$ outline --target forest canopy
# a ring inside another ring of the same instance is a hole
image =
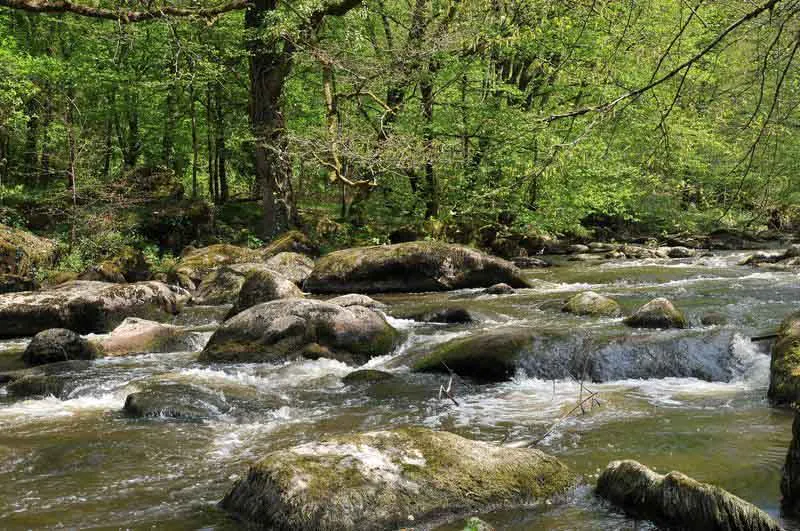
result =
[[[797,2],[772,0],[760,3],[691,1],[383,0],[185,2],[0,0],[0,223],[59,233],[72,244],[91,235],[94,249],[81,249],[76,261],[129,242],[158,242],[159,251],[193,242],[199,235],[166,242],[162,233],[204,223],[214,238],[259,243],[295,226],[340,244],[387,241],[398,230],[451,239],[497,222],[517,232],[580,236],[603,230],[650,236],[721,228],[778,229],[797,223],[800,186],[796,177],[798,80],[795,55],[800,44]],[[164,201],[158,209],[150,201],[157,188]]]

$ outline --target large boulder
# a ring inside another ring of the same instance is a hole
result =
[[[688,324],[686,319],[682,312],[675,308],[673,304],[665,298],[656,298],[637,309],[635,313],[624,320],[625,325],[637,328],[686,328]]]
[[[307,291],[319,293],[352,293],[441,291],[468,288],[484,287],[503,282],[515,288],[529,287],[518,268],[511,263],[466,247],[438,242],[410,242],[400,244],[349,249],[328,254],[319,260],[304,286]]]
[[[361,306],[377,310],[383,310],[387,309],[387,305],[368,296],[359,294],[348,294],[335,297],[327,300],[328,303],[344,307],[357,306]]]
[[[130,284],[116,284],[88,281],[72,281],[48,290],[6,294],[0,295],[0,338],[30,336],[51,328],[66,328],[81,334],[110,331],[129,316],[156,319],[163,318],[178,313],[191,296],[184,289],[154,281]]]
[[[611,462],[600,476],[597,483],[596,493],[635,517],[650,520],[671,529],[680,529],[690,531],[781,531],[781,527],[765,513],[753,505],[716,486],[699,482],[679,472],[671,472],[666,475],[657,474],[638,462],[628,460]]]
[[[297,285],[302,286],[305,281],[310,275],[314,267],[314,261],[306,255],[294,252],[281,252],[269,258],[266,262],[267,267],[277,272]]]
[[[170,352],[184,350],[191,347],[190,333],[183,328],[167,324],[132,317],[126,319],[109,334],[99,339],[95,343],[105,356],[118,356],[141,353]]]
[[[398,332],[388,324],[381,314],[361,306],[343,307],[313,299],[283,299],[257,305],[238,314],[224,323],[213,335],[200,356],[200,361],[223,362],[267,362],[298,356],[313,358],[325,357],[361,364],[375,356],[389,354],[398,340]]]
[[[245,263],[256,263],[262,261],[261,253],[255,250],[228,244],[217,244],[197,249],[192,249],[184,253],[176,269],[177,275],[184,275],[198,284],[209,274],[221,266]]]
[[[461,338],[454,339],[438,346],[431,352],[414,363],[413,370],[420,372],[436,372],[445,373],[451,370],[460,376],[465,376],[484,382],[508,380],[513,376],[519,364],[520,355],[533,344],[534,337],[529,329],[514,327],[505,327],[492,329]]]
[[[559,460],[534,449],[514,449],[466,439],[450,433],[417,428],[408,428],[344,436],[322,442],[313,442],[269,454],[251,467],[246,477],[236,482],[221,503],[222,507],[245,520],[266,528],[293,531],[383,530],[405,528],[445,514],[477,512],[546,500],[565,493],[573,483],[573,475]]]
[[[772,348],[770,370],[770,382],[768,390],[768,398],[774,405],[790,405],[800,402],[800,311],[786,317],[779,327],[775,343]]]
[[[91,280],[109,282],[137,282],[150,280],[152,277],[152,273],[144,255],[141,250],[130,247],[124,247],[117,255],[104,261],[97,265],[91,267],[79,277],[82,280]]]
[[[794,419],[792,426],[792,439],[790,444],[782,471],[780,486],[782,496],[781,503],[784,512],[795,516],[800,514],[800,412],[795,412]]]
[[[159,417],[186,420],[200,420],[226,413],[231,408],[220,395],[191,385],[166,382],[148,384],[143,390],[127,395],[123,408],[123,412],[132,417],[146,418],[151,417]]]
[[[292,282],[273,271],[267,270],[257,270],[251,272],[246,276],[234,305],[228,314],[229,318],[255,305],[280,299],[303,298],[303,292]]]
[[[614,300],[610,298],[591,291],[587,291],[575,295],[568,300],[562,308],[563,312],[571,313],[577,315],[617,317],[621,315],[622,311],[620,305]]]
[[[0,224],[0,274],[9,274],[24,277],[31,277],[35,270],[52,266],[57,256],[57,244],[53,241],[39,237],[29,232]]]
[[[211,272],[204,278],[197,288],[194,299],[198,304],[217,305],[235,303],[246,277],[250,273],[260,271],[271,271],[265,263],[243,263],[226,266],[222,266]]]
[[[278,236],[261,251],[261,255],[265,258],[273,257],[279,254],[288,252],[302,254],[314,257],[319,255],[319,248],[304,233],[296,231],[290,231]]]
[[[23,353],[23,360],[27,366],[36,366],[51,363],[75,360],[90,360],[98,357],[97,349],[84,338],[72,331],[67,329],[56,328],[43,331],[36,334]]]

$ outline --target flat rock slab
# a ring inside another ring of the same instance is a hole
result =
[[[313,442],[270,454],[251,467],[246,477],[238,481],[222,501],[222,507],[258,527],[291,531],[383,530],[417,526],[428,518],[481,512],[493,508],[515,506],[545,500],[564,493],[572,486],[574,478],[568,468],[557,459],[535,449],[514,449],[471,440],[449,433],[417,428],[408,428],[344,436],[322,442]]]
[[[156,281],[127,284],[115,284],[92,281],[71,281],[48,290],[6,294],[0,295],[0,338],[31,336],[49,328],[66,328],[81,334],[106,332],[111,330],[129,316],[155,319],[162,319],[179,312],[183,305],[191,297],[185,290]]]

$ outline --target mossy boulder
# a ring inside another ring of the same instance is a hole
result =
[[[528,504],[553,498],[563,494],[573,485],[574,477],[559,460],[535,449],[514,449],[466,439],[450,433],[417,428],[408,428],[344,436],[321,442],[314,442],[271,453],[251,467],[246,477],[236,482],[220,505],[244,520],[265,528],[289,531],[326,531],[351,530],[374,531],[420,525],[428,519]]]
[[[267,272],[271,270],[265,263],[242,263],[222,266],[209,273],[202,281],[197,288],[194,299],[199,304],[214,305],[231,304],[236,302],[247,275],[254,272]]]
[[[99,354],[97,348],[91,344],[87,340],[71,330],[57,328],[43,331],[36,334],[26,348],[22,356],[24,363],[28,366],[36,366],[51,363],[75,360],[89,360],[97,358]]]
[[[393,379],[395,375],[384,371],[373,369],[361,369],[350,373],[343,377],[342,381],[347,384],[367,383],[371,383]]]
[[[39,237],[27,231],[0,224],[0,274],[7,274],[25,277],[32,277],[36,270],[48,268],[53,265],[57,257],[57,246],[54,241]]]
[[[7,293],[12,293],[26,291],[32,291],[38,289],[38,283],[32,278],[9,274],[0,274],[0,294]]]
[[[795,412],[792,428],[792,438],[782,470],[781,477],[780,488],[782,496],[781,503],[782,508],[785,513],[795,516],[800,515],[800,412]]]
[[[454,339],[438,346],[431,352],[414,363],[413,369],[418,372],[448,372],[448,368],[460,376],[469,377],[482,382],[504,381],[510,379],[515,373],[521,355],[532,346],[535,338],[529,329],[514,327],[502,327],[479,332],[465,337]]]
[[[680,329],[688,327],[688,323],[683,313],[674,306],[670,301],[665,298],[656,298],[637,309],[635,313],[624,320],[625,325],[637,328],[676,328]]]
[[[374,356],[389,354],[396,344],[399,334],[379,313],[361,306],[343,307],[312,299],[283,299],[257,305],[238,314],[225,322],[213,335],[200,356],[200,361],[213,362],[267,362],[296,357],[318,358],[325,357],[352,363],[362,364]]]
[[[142,353],[169,352],[186,349],[190,345],[188,332],[183,328],[167,324],[132,317],[126,319],[108,335],[94,342],[105,356],[119,356]]]
[[[616,317],[622,315],[622,310],[619,304],[615,300],[591,291],[587,291],[575,295],[568,300],[562,308],[563,312],[571,313],[577,315]]]
[[[228,314],[229,318],[255,305],[280,299],[303,298],[303,292],[292,282],[273,271],[267,270],[257,270],[247,273],[235,303]]]
[[[383,310],[387,309],[387,305],[368,296],[359,294],[348,294],[335,297],[327,300],[328,303],[344,307],[357,306],[361,306],[375,310]]]
[[[696,250],[692,249],[682,246],[676,246],[672,247],[669,247],[667,251],[668,258],[688,258],[693,257],[697,254]]]
[[[110,331],[127,317],[132,316],[159,320],[178,313],[191,296],[180,288],[153,281],[130,284],[115,284],[87,281],[72,281],[47,290],[6,294],[0,295],[0,338],[31,336],[51,328],[66,328],[81,334]]]
[[[130,417],[146,418],[159,417],[186,420],[202,420],[226,413],[230,408],[226,401],[218,394],[187,384],[160,382],[146,385],[144,389],[127,396],[122,411]]]
[[[483,293],[490,295],[506,295],[513,294],[517,291],[513,287],[505,283],[497,283],[485,289]]]
[[[779,327],[775,343],[772,348],[770,370],[770,382],[768,390],[768,399],[775,405],[791,405],[800,402],[800,311],[786,317]]]
[[[597,494],[637,518],[650,520],[669,529],[680,529],[690,531],[781,531],[781,527],[765,513],[753,505],[716,486],[699,482],[679,472],[671,472],[666,475],[657,474],[638,462],[628,460],[611,462],[600,476],[597,483]]]
[[[150,280],[152,277],[152,272],[148,264],[142,251],[133,247],[127,246],[122,249],[117,255],[94,266],[81,275],[80,280],[93,280],[109,282],[138,282]]]
[[[334,252],[318,260],[310,277],[306,280],[304,288],[313,293],[362,293],[443,291],[456,289],[485,287],[504,282],[515,288],[529,287],[518,268],[511,263],[466,247],[438,242],[410,242],[392,245],[357,248]]]
[[[310,275],[314,267],[314,261],[306,255],[294,252],[281,252],[271,257],[266,261],[266,265],[272,270],[277,272],[297,285],[301,287],[305,281]]]
[[[221,266],[246,263],[256,263],[263,262],[261,255],[258,251],[243,247],[227,244],[217,244],[206,247],[187,250],[182,257],[176,269],[176,274],[183,274],[196,284],[200,284],[206,276]]]
[[[290,231],[278,236],[263,249],[261,253],[264,258],[269,258],[285,252],[302,254],[313,257],[319,256],[319,248],[308,236],[301,232],[295,230]]]

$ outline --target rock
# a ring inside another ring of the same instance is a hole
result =
[[[775,405],[790,405],[800,402],[800,312],[796,312],[786,317],[779,327],[775,343],[772,348],[770,370],[770,382],[768,390],[768,399]]]
[[[519,256],[511,259],[511,262],[517,267],[523,269],[543,268],[547,268],[552,266],[552,264],[544,260],[537,258],[525,256]]]
[[[716,486],[701,483],[679,472],[671,472],[665,476],[656,473],[636,461],[612,461],[598,479],[596,493],[635,517],[651,520],[668,528],[675,528],[690,531],[781,531],[781,527],[765,513],[753,505]]]
[[[780,490],[782,495],[781,505],[784,512],[791,515],[796,515],[800,514],[800,413],[795,412],[792,428],[792,438],[781,474]]]
[[[110,331],[129,316],[156,319],[178,313],[190,297],[186,290],[154,281],[131,284],[114,284],[86,281],[72,281],[48,290],[0,295],[0,338],[32,336],[41,331],[53,328],[66,328],[81,334]]]
[[[186,420],[199,420],[213,417],[227,412],[230,408],[223,398],[218,395],[187,384],[159,383],[147,386],[144,390],[133,393],[127,396],[122,410],[129,416],[141,418],[154,417],[162,417]]]
[[[614,300],[608,297],[589,291],[576,294],[570,298],[562,308],[562,312],[572,313],[578,315],[603,316],[616,317],[621,315],[622,311],[620,305]]]
[[[310,275],[314,267],[314,261],[306,255],[293,252],[281,252],[270,258],[266,261],[267,267],[281,275],[297,285],[301,287],[305,281]]]
[[[68,329],[55,328],[43,331],[36,334],[23,353],[23,360],[27,366],[36,366],[51,363],[75,360],[90,360],[98,357],[97,349],[84,338]]]
[[[450,433],[417,428],[407,428],[344,436],[321,442],[313,442],[269,454],[251,467],[246,477],[237,481],[221,502],[221,506],[244,520],[268,528],[289,531],[337,531],[351,530],[372,531],[403,528],[446,513],[477,512],[545,500],[565,493],[573,483],[573,476],[559,460],[534,449],[514,449],[466,439]]]
[[[605,257],[599,254],[594,254],[582,253],[578,254],[571,255],[568,259],[568,261],[579,262],[592,261],[596,260],[600,260]]]
[[[619,246],[615,244],[606,243],[602,242],[593,242],[588,244],[589,253],[606,253],[612,251],[618,250]]]
[[[37,270],[52,266],[57,258],[57,246],[54,241],[39,237],[29,232],[0,224],[0,274],[8,274],[28,278],[32,278]]]
[[[236,302],[247,275],[253,272],[270,272],[269,267],[263,263],[243,263],[226,266],[222,266],[213,271],[204,278],[197,289],[195,299],[198,304],[211,305],[231,304]]]
[[[465,523],[465,528],[461,531],[496,531],[496,529],[490,524],[476,517],[470,517]]]
[[[494,295],[502,295],[513,294],[516,292],[514,288],[509,285],[505,283],[499,283],[491,286],[485,289],[484,292],[485,294]]]
[[[676,309],[670,301],[664,298],[655,298],[638,309],[635,313],[624,320],[625,324],[632,327],[641,328],[687,328],[687,322],[682,312]]]
[[[674,247],[670,247],[667,253],[669,258],[688,258],[692,257],[696,255],[696,251],[694,249],[690,249],[686,247],[680,246],[676,246]]]
[[[228,314],[229,318],[255,305],[280,299],[303,298],[303,293],[294,283],[272,271],[265,271],[251,271],[245,278],[235,304]]]
[[[430,353],[426,355],[413,364],[413,370],[419,372],[431,372],[448,373],[448,368],[460,376],[469,377],[481,382],[491,382],[508,380],[514,375],[521,354],[533,344],[534,338],[530,330],[516,327],[505,327],[487,330],[465,337],[454,339],[438,346]]]
[[[389,325],[381,314],[361,306],[343,307],[312,299],[283,299],[257,305],[238,314],[224,323],[214,334],[200,356],[200,361],[225,362],[266,362],[301,356],[312,358],[324,357],[362,364],[374,356],[385,355],[392,351],[398,339],[398,332]]]
[[[48,289],[71,281],[78,280],[78,273],[70,271],[57,271],[48,273],[41,286]],[[29,292],[33,290],[25,290]]]
[[[621,251],[610,251],[604,255],[606,259],[616,260],[620,260],[628,258],[630,258],[630,256],[626,255],[625,252]]]
[[[152,277],[152,273],[148,264],[142,251],[128,246],[123,248],[118,255],[91,268],[86,272],[80,276],[80,280],[90,280],[121,283],[122,282],[137,282],[150,280]]]
[[[10,274],[0,274],[0,294],[21,292],[26,291],[33,291],[38,289],[38,284],[34,279]]]
[[[371,369],[362,369],[350,373],[343,377],[342,381],[347,384],[362,383],[370,383],[388,380],[394,378],[393,374],[383,371]]]
[[[129,354],[170,352],[184,350],[190,346],[186,331],[179,327],[137,318],[127,318],[107,336],[96,342],[97,346],[101,349],[105,356],[120,356]]]
[[[59,362],[42,365],[27,369],[0,374],[0,379],[8,382],[6,389],[10,396],[17,398],[29,398],[51,396],[61,399],[67,398],[69,392],[78,386],[80,381],[79,373],[84,371],[91,366],[89,361],[68,361],[66,362]]]
[[[582,254],[589,253],[590,249],[587,245],[579,244],[574,244],[566,247],[566,252],[569,254]]]
[[[794,244],[789,246],[782,256],[782,259],[796,258],[800,257],[800,244]]]
[[[217,244],[198,249],[191,249],[183,255],[176,269],[177,274],[186,276],[196,284],[200,284],[207,275],[221,266],[236,264],[262,262],[262,256],[258,251],[227,244]]]
[[[783,255],[776,253],[771,253],[760,251],[749,256],[739,263],[739,265],[757,265],[765,263],[775,263],[782,259]]]
[[[261,253],[264,258],[269,258],[285,252],[304,254],[313,257],[319,256],[319,248],[303,233],[295,230],[283,234],[275,238]]]
[[[348,294],[328,299],[326,302],[344,307],[357,306],[361,306],[376,310],[383,310],[387,309],[387,305],[365,295],[355,294]]]
[[[451,308],[445,308],[422,313],[413,314],[407,317],[415,321],[432,323],[461,324],[471,323],[476,320],[468,310],[464,308],[453,307]]]
[[[334,252],[319,259],[304,286],[307,291],[318,293],[355,293],[439,291],[483,287],[502,282],[516,288],[528,287],[528,283],[517,268],[509,262],[466,247],[438,242],[412,242],[393,245],[357,248]]]
[[[705,326],[722,326],[727,324],[727,316],[720,312],[708,312],[701,317],[701,324]]]

